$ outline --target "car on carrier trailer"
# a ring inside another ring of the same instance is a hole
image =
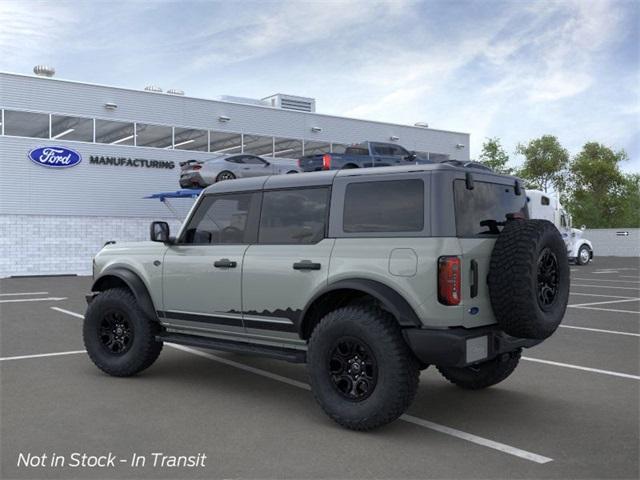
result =
[[[527,195],[517,178],[450,164],[434,164],[403,167],[346,170],[244,179],[216,183],[203,191],[177,235],[172,237],[166,222],[152,222],[149,242],[107,244],[94,258],[94,280],[83,327],[83,338],[89,357],[100,369],[113,376],[132,376],[153,365],[165,342],[272,357],[307,364],[313,396],[328,416],[347,429],[369,430],[395,420],[406,411],[416,395],[420,370],[432,365],[449,381],[464,389],[482,389],[500,383],[515,371],[523,349],[533,347],[552,335],[564,317],[570,282],[566,247],[558,230],[550,221],[528,218]]]

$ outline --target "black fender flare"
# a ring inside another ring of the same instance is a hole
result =
[[[109,287],[109,280],[114,278],[124,282],[134,295],[138,304],[144,313],[152,320],[159,320],[147,287],[138,274],[127,268],[123,267],[108,268],[99,275],[94,281],[91,290],[93,292],[99,292],[103,291]]]
[[[399,325],[403,327],[414,327],[421,326],[422,323],[411,306],[404,297],[392,288],[378,281],[367,279],[356,278],[354,279],[342,280],[331,284],[314,295],[306,305],[300,317],[301,321],[299,325],[299,334],[302,335],[303,330],[307,313],[316,300],[325,295],[334,291],[343,290],[357,290],[367,294],[379,301],[385,309],[391,313],[396,319]]]

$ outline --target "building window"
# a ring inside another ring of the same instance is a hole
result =
[[[262,136],[256,135],[244,135],[244,153],[248,153],[256,155],[265,156],[273,156],[273,137]]]
[[[276,137],[274,140],[274,151],[273,156],[283,158],[292,158],[297,159],[302,156],[302,148],[303,142],[300,140]]]
[[[206,130],[202,130],[183,128],[176,127],[174,130],[174,148],[182,150],[208,151],[208,133]]]
[[[324,238],[329,192],[328,188],[306,188],[264,192],[260,222],[259,237],[259,243],[266,244],[315,244]]]
[[[242,152],[242,135],[236,133],[222,132],[210,131],[210,152],[224,154],[234,154]]]
[[[4,134],[11,136],[18,136],[49,139],[49,114],[4,110]]]
[[[93,142],[93,119],[58,115],[53,114],[51,118],[51,139],[56,139],[87,142]]]
[[[304,155],[311,155],[322,154],[331,152],[331,144],[327,142],[323,142],[305,141],[304,144]]]
[[[333,153],[340,154],[344,154],[348,145],[335,143],[331,143],[331,152]]]
[[[134,123],[96,119],[95,124],[95,141],[98,143],[125,145],[134,145]]]
[[[421,232],[424,227],[424,181],[417,179],[403,180],[350,183],[346,189],[344,204],[343,225],[344,232],[351,233],[374,232]],[[380,202],[379,198],[384,198],[384,202]]]
[[[152,147],[159,148],[172,148],[173,136],[172,127],[156,125],[136,123],[136,146]]]

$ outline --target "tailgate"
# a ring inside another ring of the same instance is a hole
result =
[[[491,255],[495,242],[495,238],[459,238],[463,253],[462,260],[462,273],[461,280],[462,300],[461,304],[464,308],[463,325],[468,328],[492,324],[496,322],[491,305],[487,280]]]

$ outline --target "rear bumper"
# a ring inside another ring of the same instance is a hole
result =
[[[187,173],[181,175],[179,182],[181,188],[206,187],[205,186],[202,176],[198,173]]]
[[[454,367],[461,367],[490,360],[501,354],[513,351],[519,348],[528,348],[539,344],[543,340],[524,339],[511,337],[495,326],[468,329],[462,328],[438,329],[410,328],[403,330],[404,337],[416,357],[426,364]]]

